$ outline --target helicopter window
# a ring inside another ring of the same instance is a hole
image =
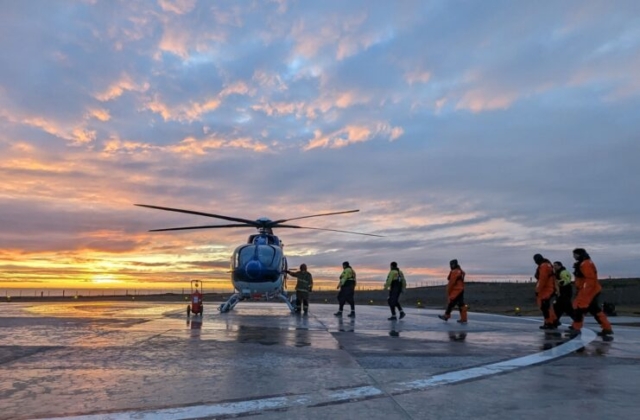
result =
[[[266,265],[270,266],[275,256],[275,251],[273,247],[269,246],[261,246],[259,247],[258,248],[258,257],[260,261],[261,262]]]
[[[271,246],[267,246],[261,245],[257,247],[257,257],[260,262],[267,266],[271,265],[276,255],[276,249]],[[246,264],[253,259],[256,251],[256,246],[247,246],[238,251],[237,255],[236,266],[242,266]]]

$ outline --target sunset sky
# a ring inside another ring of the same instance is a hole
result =
[[[536,269],[531,256],[537,252],[571,266],[571,249],[582,246],[590,252],[602,277],[640,277],[640,2],[636,1],[220,1],[175,0],[123,1],[0,0],[0,288],[104,287],[181,288],[189,279],[226,280],[231,251],[256,230],[245,229],[150,233],[149,229],[218,223],[213,219],[135,207],[134,203],[184,208],[251,219],[277,219],[359,208],[360,213],[307,220],[300,225],[381,234],[383,239],[309,230],[276,230],[285,243],[291,266],[306,262],[316,279],[336,281],[343,260],[350,260],[362,281],[383,281],[390,261],[397,261],[411,283],[444,279],[450,259],[457,258],[471,279],[528,279]]]

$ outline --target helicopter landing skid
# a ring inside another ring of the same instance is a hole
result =
[[[283,293],[282,293],[277,296],[289,307],[289,308],[292,313],[295,313],[295,308],[292,303],[287,296]]]
[[[233,309],[240,300],[242,300],[242,295],[237,293],[231,296],[226,302],[220,305],[218,309],[221,313],[225,313],[228,312]]]
[[[219,306],[218,310],[222,313],[226,313],[232,310],[241,300],[245,300],[245,296],[239,293],[235,293],[227,301]],[[293,313],[295,312],[295,308],[293,304],[289,299],[284,293],[279,294],[275,295],[286,304],[291,312]]]

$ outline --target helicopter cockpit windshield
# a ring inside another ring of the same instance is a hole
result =
[[[280,259],[276,258],[279,254],[274,246],[254,245],[248,245],[237,251],[235,265],[237,267],[244,266],[254,259],[254,255],[265,267],[270,267],[275,264],[277,264]]]

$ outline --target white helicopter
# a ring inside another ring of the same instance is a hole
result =
[[[309,229],[378,237],[382,237],[379,235],[331,229],[309,227],[285,224],[290,221],[317,217],[359,212],[359,210],[351,210],[325,213],[272,221],[265,217],[254,220],[189,210],[141,204],[134,205],[159,210],[197,215],[235,222],[230,224],[193,226],[149,230],[151,232],[187,230],[255,227],[259,232],[249,236],[247,242],[237,247],[234,251],[231,258],[231,279],[235,292],[227,301],[219,306],[219,312],[227,312],[233,309],[238,302],[245,300],[266,299],[264,300],[281,299],[294,313],[294,307],[285,289],[287,262],[283,249],[283,245],[279,238],[273,234],[273,228]]]

